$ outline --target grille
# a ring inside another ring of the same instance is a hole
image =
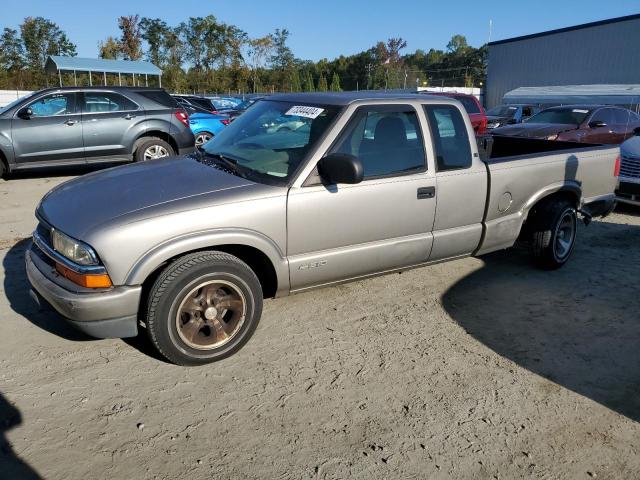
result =
[[[628,156],[621,156],[620,172],[620,176],[625,177],[640,178],[640,158],[636,158]]]

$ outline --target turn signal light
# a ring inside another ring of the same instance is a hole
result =
[[[108,274],[92,274],[90,275],[77,273],[60,264],[56,264],[56,271],[63,276],[72,282],[86,288],[106,288],[114,286]]]
[[[619,155],[616,159],[615,163],[614,172],[614,177],[619,177],[620,173],[621,162],[621,158]]]

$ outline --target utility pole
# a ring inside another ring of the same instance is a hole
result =
[[[367,89],[370,89],[371,87],[371,71],[373,67],[373,66],[370,62],[366,67],[368,74],[367,85]]]

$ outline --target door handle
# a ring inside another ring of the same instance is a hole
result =
[[[68,120],[64,122],[67,126],[72,126],[78,123],[78,121],[74,120]]]
[[[136,117],[136,115],[128,114],[123,117],[123,118],[129,120],[130,120]]]
[[[435,187],[419,187],[417,191],[417,199],[423,199],[434,198],[435,196]]]

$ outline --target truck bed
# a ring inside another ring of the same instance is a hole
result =
[[[479,254],[510,247],[515,242],[532,206],[540,199],[556,191],[564,190],[580,199],[578,207],[595,216],[603,214],[597,209],[600,202],[613,194],[617,180],[614,175],[615,163],[619,153],[619,146],[609,146],[508,137],[495,136],[490,139],[482,138],[478,139],[480,156],[486,164],[490,185],[485,214],[485,231]]]

